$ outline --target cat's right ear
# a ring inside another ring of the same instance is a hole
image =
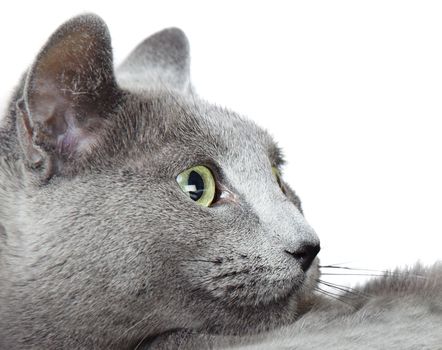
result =
[[[58,173],[65,173],[83,158],[95,150],[98,146],[112,110],[117,104],[120,93],[114,76],[110,37],[108,30],[104,22],[97,16],[88,14],[75,17],[61,26],[50,38],[39,54],[28,72],[23,92],[23,98],[17,103],[18,109],[17,126],[20,143],[30,166],[34,168],[43,168],[47,178]]]

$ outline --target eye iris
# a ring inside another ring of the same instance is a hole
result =
[[[216,181],[210,169],[202,165],[198,165],[184,171],[177,176],[176,180],[182,191],[193,201],[202,206],[209,207],[214,201],[216,193]]]
[[[204,185],[204,181],[202,177],[195,171],[191,171],[189,174],[188,179],[188,183],[190,191],[188,192],[192,200],[196,201],[200,199],[201,198],[203,194],[205,189]]]
[[[283,191],[284,192],[283,184],[282,184],[280,172],[278,168],[274,167],[272,167],[272,172],[275,179],[278,185]]]

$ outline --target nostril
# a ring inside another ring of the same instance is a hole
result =
[[[316,257],[320,250],[320,245],[304,244],[306,245],[303,245],[298,249],[292,252],[285,250],[285,251],[299,261],[301,265],[302,270],[305,272],[308,270],[312,263],[315,257]]]

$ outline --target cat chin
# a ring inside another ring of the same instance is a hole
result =
[[[194,318],[199,327],[194,328],[191,324],[184,328],[195,330],[199,332],[211,334],[222,335],[254,334],[280,327],[291,323],[308,310],[310,306],[310,300],[319,277],[318,259],[316,259],[301,281],[297,280],[289,286],[279,290],[268,286],[259,286],[265,288],[264,292],[262,291],[254,295],[249,295],[243,299],[233,299],[226,296],[223,298],[208,298],[207,294],[203,297],[197,297],[201,300],[206,300],[205,303],[200,304],[200,314]],[[212,310],[208,314],[207,310]],[[265,299],[262,295],[266,295]]]

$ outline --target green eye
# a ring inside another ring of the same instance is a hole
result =
[[[216,190],[215,181],[211,171],[207,167],[199,165],[191,168],[181,173],[177,176],[176,180],[183,192],[189,196],[193,200],[199,204],[207,207],[211,205],[215,197]]]
[[[283,189],[281,178],[281,175],[280,170],[276,167],[272,167],[272,173],[276,181],[281,189]]]

